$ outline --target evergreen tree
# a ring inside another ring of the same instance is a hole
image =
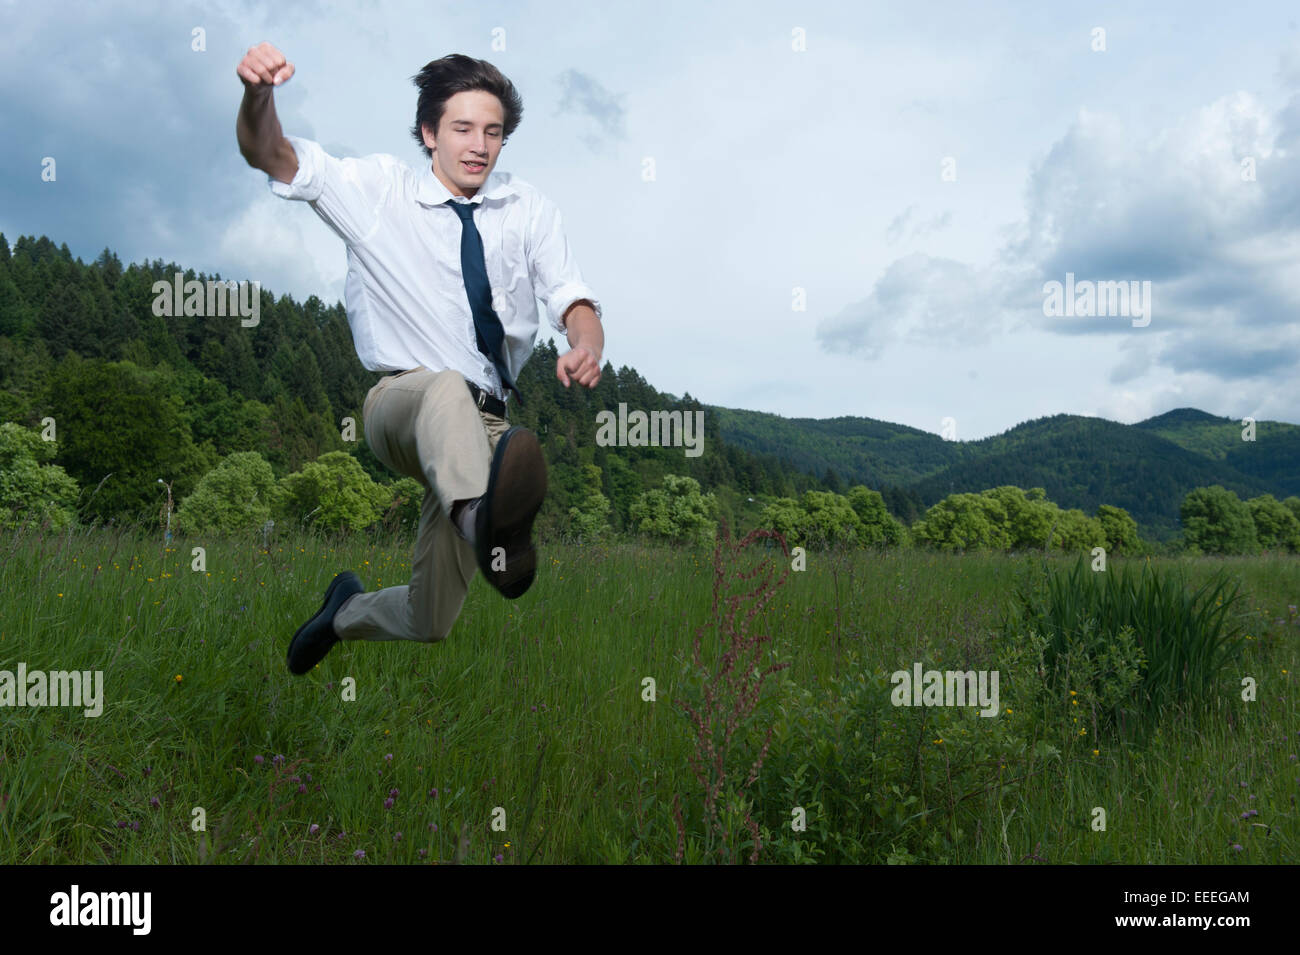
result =
[[[182,399],[165,372],[146,371],[128,362],[110,363],[70,355],[54,369],[44,409],[55,421],[59,452],[57,460],[91,496],[87,512],[102,519],[140,520],[156,508],[158,479],[178,480],[180,490],[207,470],[192,441],[186,421]]]

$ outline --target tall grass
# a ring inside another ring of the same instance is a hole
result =
[[[186,538],[112,529],[0,532],[0,667],[103,670],[104,715],[92,720],[68,709],[0,708],[0,863],[631,863],[671,863],[680,845],[673,797],[683,806],[686,863],[712,860],[701,785],[690,764],[700,740],[670,701],[694,698],[693,633],[714,623],[710,552],[620,543],[542,546],[538,579],[525,598],[507,602],[476,578],[452,634],[440,644],[344,642],[304,678],[287,674],[286,644],[338,570],[355,569],[368,589],[408,582],[411,539],[274,535],[270,541]],[[806,572],[792,572],[764,608],[762,654],[735,656],[737,675],[788,662],[765,686],[736,782],[746,782],[769,729],[772,742],[752,786],[718,808],[740,822],[736,849],[753,842],[745,812],[763,829],[760,861],[879,860],[955,863],[1293,861],[1300,857],[1300,817],[1296,809],[1300,720],[1293,677],[1300,654],[1300,561],[1284,557],[1151,563],[1186,576],[1189,598],[1225,570],[1238,583],[1249,613],[1222,590],[1223,632],[1245,626],[1240,671],[1258,679],[1257,703],[1226,694],[1186,715],[1164,706],[1143,745],[1132,746],[1094,726],[1068,698],[1027,706],[1033,660],[1018,660],[999,623],[1029,563],[1014,558],[888,550],[809,554]],[[889,704],[887,674],[917,661],[936,667],[1004,669],[1003,715],[989,720],[965,710],[896,710]],[[1109,831],[1091,831],[1087,814],[1098,804],[1109,809]],[[642,697],[645,677],[657,679],[659,703]],[[806,831],[790,827],[794,808],[808,810]],[[785,555],[775,547],[765,558],[778,573]],[[1194,607],[1220,606],[1212,586]],[[206,549],[206,569],[195,570],[195,546]],[[340,693],[347,678],[355,680],[355,702]],[[505,810],[505,830],[492,826],[497,808]]]

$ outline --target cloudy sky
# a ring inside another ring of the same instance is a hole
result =
[[[714,404],[809,417],[863,415],[937,432],[950,416],[961,440],[996,434],[1024,420],[1064,412],[1131,422],[1186,405],[1224,416],[1300,421],[1300,8],[1285,2],[1055,3],[585,3],[275,2],[0,3],[0,232],[49,236],[87,261],[109,246],[126,261],[163,258],[295,296],[341,300],[347,264],[343,244],[305,205],[276,199],[238,154],[233,125],[242,90],[234,68],[248,47],[266,39],[285,51],[298,73],[275,94],[285,132],[316,139],[335,155],[393,154],[416,166],[425,160],[409,134],[416,101],[410,77],[427,61],[455,51],[490,60],[513,80],[524,96],[524,119],[498,163],[557,201],[576,260],[604,306],[609,361],[635,367],[656,387]],[[1048,316],[1045,283],[1068,281],[1123,282],[1150,289],[1149,313]],[[57,180],[41,181],[44,157],[56,159]]]

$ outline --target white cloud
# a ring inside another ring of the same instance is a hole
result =
[[[227,278],[260,282],[278,295],[288,293],[301,302],[314,293],[328,304],[342,299],[347,269],[345,244],[321,222],[305,203],[280,199],[268,193],[268,197],[253,202],[225,227],[217,249],[219,258],[231,271]]]

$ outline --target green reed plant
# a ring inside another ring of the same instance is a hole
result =
[[[1133,682],[1133,708],[1149,726],[1167,705],[1203,703],[1215,696],[1226,668],[1240,657],[1244,632],[1241,589],[1222,569],[1193,589],[1179,570],[1158,571],[1147,563],[1094,572],[1082,555],[1070,570],[1045,571],[1042,587],[1035,593],[1023,585],[1018,587],[1004,625],[1036,631],[1045,639],[1043,657],[1048,679],[1059,689],[1065,689],[1067,659],[1077,671],[1082,658],[1090,659],[1093,673],[1127,675],[1135,666],[1141,670],[1142,680]],[[1141,653],[1115,654],[1115,647],[1124,643],[1130,630]],[[1109,699],[1111,717],[1122,716],[1126,703]]]

